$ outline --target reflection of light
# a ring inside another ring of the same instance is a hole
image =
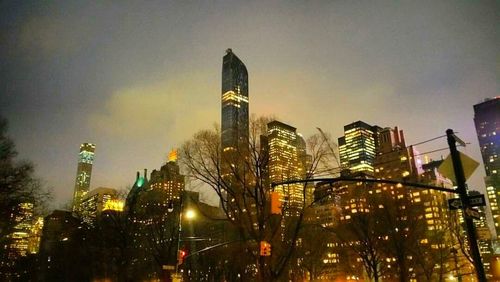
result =
[[[187,210],[185,215],[188,220],[195,218],[196,215],[194,211],[192,210]]]
[[[68,239],[68,237],[64,237],[61,241],[67,241]]]

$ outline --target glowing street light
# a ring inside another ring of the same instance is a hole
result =
[[[191,220],[195,218],[196,216],[196,214],[194,210],[188,210],[186,211],[185,212],[185,217],[187,220]]]
[[[176,280],[180,278],[179,269],[180,264],[182,264],[185,256],[185,251],[182,250],[183,254],[182,256],[179,256],[181,250],[180,248],[182,229],[182,221],[184,216],[187,220],[193,220],[196,216],[196,214],[194,210],[190,209],[183,211],[183,196],[181,195],[180,203],[179,222],[178,226],[177,247],[177,253],[178,259],[175,265],[175,272],[173,276]],[[173,203],[171,200],[167,208],[168,213],[169,212],[173,212],[174,210]]]

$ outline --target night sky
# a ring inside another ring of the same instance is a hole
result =
[[[91,186],[122,188],[133,184],[136,170],[157,169],[165,162],[169,150],[179,146],[197,131],[220,123],[220,99],[222,56],[230,47],[246,65],[249,72],[250,112],[257,115],[273,115],[295,127],[306,136],[316,133],[316,126],[331,134],[335,139],[343,134],[343,126],[357,120],[385,127],[398,126],[405,131],[407,144],[414,144],[444,134],[447,128],[453,128],[463,140],[471,143],[463,152],[481,161],[473,120],[473,105],[499,94],[500,1],[227,1],[122,1],[99,3],[83,1],[3,1],[0,6],[0,113],[10,121],[9,134],[16,143],[21,158],[35,162],[37,173],[54,191],[54,208],[70,202],[73,191],[80,142],[97,143]],[[469,182],[471,188],[484,190],[482,165]],[[440,139],[417,148],[422,152],[447,147],[446,140]],[[435,158],[448,155],[447,150],[431,155]]]

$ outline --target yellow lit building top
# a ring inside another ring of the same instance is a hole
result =
[[[169,153],[168,157],[168,161],[171,162],[176,162],[178,158],[178,153],[177,149],[172,149]]]
[[[102,211],[115,211],[122,212],[124,209],[125,202],[123,200],[115,199],[109,199],[111,200],[107,200],[104,204]]]

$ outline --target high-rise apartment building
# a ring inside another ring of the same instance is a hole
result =
[[[77,171],[74,190],[73,203],[72,207],[73,213],[79,214],[81,212],[80,207],[81,202],[84,197],[88,192],[90,188],[90,183],[95,150],[95,144],[89,143],[84,143],[80,145]]]
[[[447,195],[439,191],[417,189],[399,184],[383,183],[352,182],[343,184],[337,189],[342,192],[337,199],[326,199],[320,204],[328,208],[327,204],[334,204],[330,212],[323,210],[323,214],[331,215],[330,222],[321,222],[321,224],[347,231],[348,237],[327,244],[325,259],[330,277],[349,276],[360,277],[364,274],[357,271],[362,268],[359,259],[348,261],[349,258],[358,256],[352,252],[351,245],[367,243],[366,239],[374,240],[384,250],[381,254],[380,272],[384,280],[392,280],[401,275],[419,280],[422,274],[417,271],[421,257],[417,255],[397,258],[397,251],[404,249],[418,248],[423,253],[435,255],[448,254],[453,245],[451,240],[448,213],[446,202]],[[432,185],[452,184],[450,181],[437,174],[437,165],[429,166],[424,173],[417,151],[411,146],[407,146],[403,133],[398,127],[388,128],[372,127],[365,123],[359,122],[346,127],[345,140],[340,140],[341,160],[346,168],[371,174],[377,179],[410,182],[418,182],[422,180]],[[447,271],[460,264],[452,259],[443,262],[442,267]],[[360,230],[368,230],[377,234],[375,238],[370,235],[358,236]],[[406,274],[394,272],[398,265],[406,265]],[[341,266],[348,263],[357,267],[345,271]],[[360,169],[352,169],[353,166]]]
[[[373,161],[373,165],[375,168],[375,175],[380,178],[384,179],[401,180],[411,180],[416,181],[419,174],[423,173],[420,159],[415,155],[419,155],[412,146],[406,147],[403,131],[396,128],[387,128],[378,130],[378,140],[377,153],[375,158]]]
[[[221,144],[224,151],[230,150],[231,148],[235,150],[248,142],[249,130],[249,103],[248,80],[248,73],[246,68],[242,61],[233,53],[231,49],[227,49],[226,54],[223,58],[222,75],[222,82],[221,105],[222,109],[221,120]]]
[[[180,173],[180,169],[177,163],[177,156],[176,151],[172,151],[169,155],[168,162],[161,167],[160,170],[153,170],[151,174],[150,181],[150,185],[151,189],[160,189],[165,192],[168,199],[166,200],[172,200],[179,201],[185,186],[185,177]]]
[[[344,126],[344,136],[339,138],[338,138],[340,162],[342,167],[353,172],[364,172],[369,174],[373,174],[373,162],[375,158],[378,139],[377,138],[378,131],[382,128],[376,126],[372,126],[362,121],[358,121]]]
[[[499,208],[500,200],[500,96],[490,99],[478,104],[474,105],[474,119],[476,130],[486,174],[485,181],[487,193],[494,222],[497,238],[500,236],[500,212]]]

